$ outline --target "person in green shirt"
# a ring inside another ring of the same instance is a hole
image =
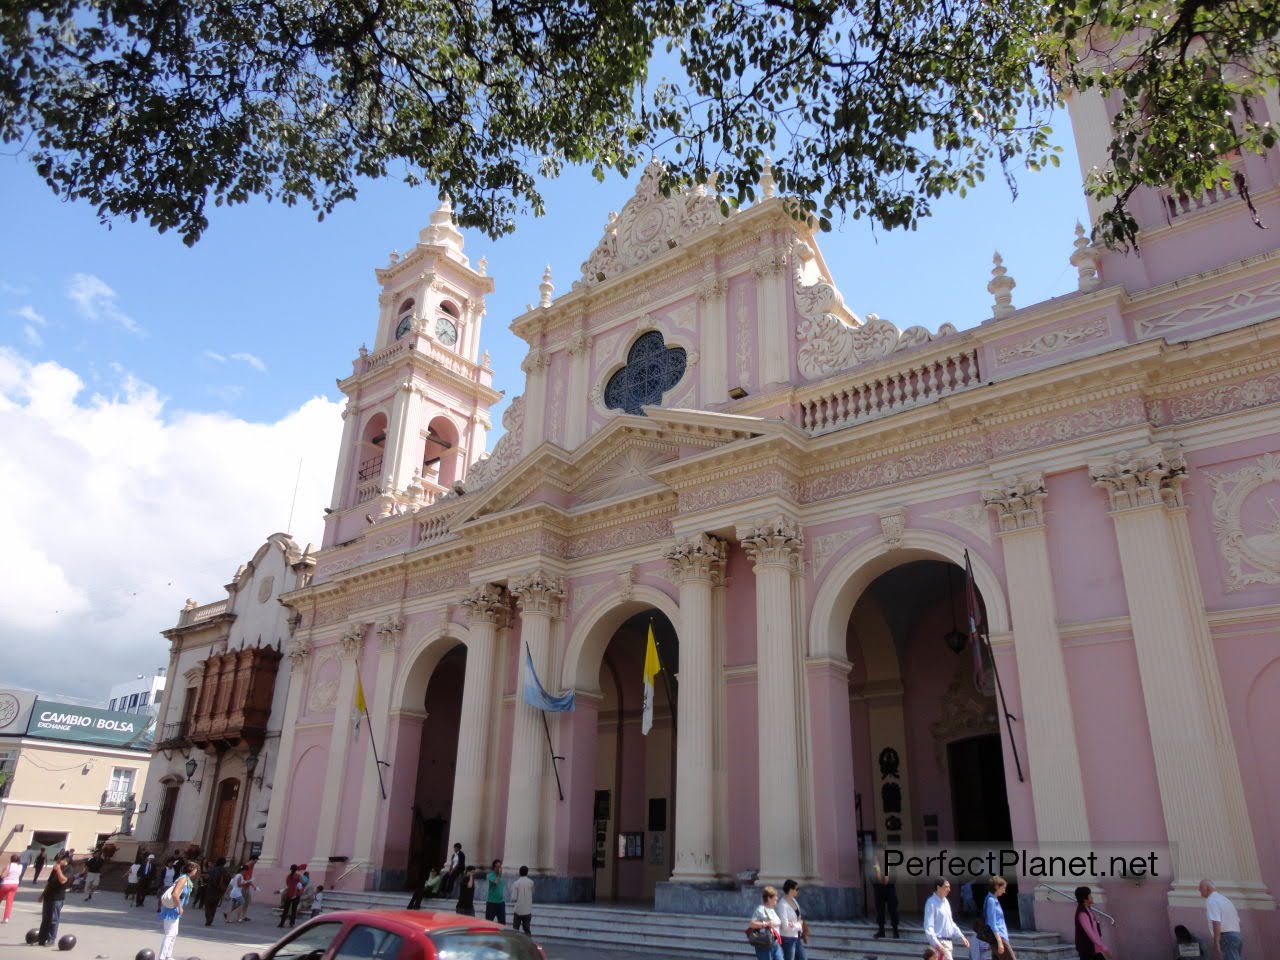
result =
[[[506,908],[504,884],[502,878],[502,863],[501,859],[495,859],[487,876],[488,885],[486,901],[485,916],[486,920],[495,921],[504,925],[506,921]]]

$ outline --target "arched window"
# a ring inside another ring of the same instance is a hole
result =
[[[609,378],[604,391],[605,407],[643,416],[642,405],[660,405],[664,393],[672,389],[684,375],[687,364],[686,351],[680,347],[667,347],[660,331],[650,331],[641,335],[629,349],[626,365]]]
[[[415,303],[413,299],[409,298],[402,302],[397,311],[398,320],[395,330],[395,339],[399,340],[411,330],[413,318],[413,310]]]

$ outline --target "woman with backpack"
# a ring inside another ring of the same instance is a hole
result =
[[[163,936],[156,960],[173,960],[173,951],[179,931],[179,922],[184,909],[192,894],[196,877],[199,871],[197,864],[190,861],[185,868],[185,873],[179,876],[161,895],[161,918],[163,929]]]

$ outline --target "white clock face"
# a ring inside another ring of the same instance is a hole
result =
[[[458,334],[456,324],[443,317],[437,319],[435,330],[436,336],[443,345],[451,346],[456,343]]]

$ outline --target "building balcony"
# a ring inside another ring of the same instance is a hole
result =
[[[249,647],[212,656],[203,662],[204,673],[201,681],[195,710],[186,723],[186,741],[198,748],[228,748],[244,742],[252,749],[259,748],[265,738],[281,651],[268,647]]]
[[[111,812],[123,810],[127,802],[129,795],[134,791],[130,790],[112,790],[108,789],[103,791],[100,803],[100,812]]]
[[[185,719],[180,721],[166,723],[161,727],[153,747],[156,750],[181,748],[190,744],[190,738],[189,733],[190,721]]]

